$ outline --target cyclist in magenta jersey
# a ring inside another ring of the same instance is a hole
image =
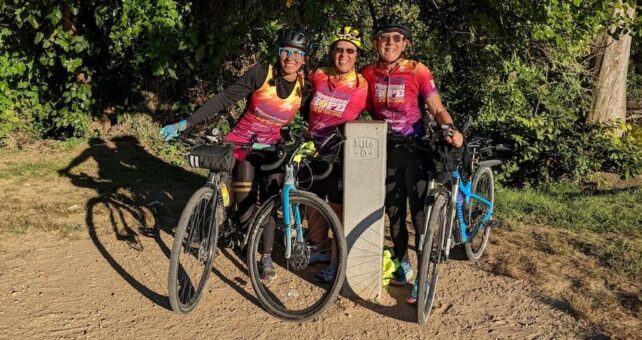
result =
[[[357,119],[366,107],[368,83],[354,68],[362,48],[361,34],[359,30],[351,26],[340,26],[330,38],[330,53],[335,66],[316,69],[310,76],[312,91],[308,105],[304,107],[303,113],[308,119],[310,132],[315,140],[321,142],[330,135],[338,128],[342,129],[346,122]],[[322,198],[327,200],[334,211],[341,219],[343,208],[343,192],[342,169],[341,164],[336,163],[328,177],[321,181],[314,183],[311,190]],[[334,250],[323,246],[327,237],[327,232],[311,232],[311,240],[317,244],[318,249],[311,254],[310,263],[321,262],[331,262],[329,266],[319,273],[318,278],[325,282],[331,282],[336,273]],[[315,230],[316,226],[311,226],[311,230]]]
[[[463,144],[463,136],[455,128],[451,117],[442,104],[431,72],[426,65],[416,61],[404,59],[402,55],[411,43],[411,33],[410,26],[395,14],[379,18],[376,22],[372,38],[373,46],[379,57],[378,62],[364,67],[362,73],[369,83],[368,110],[374,118],[388,121],[390,133],[407,138],[419,138],[425,135],[424,122],[432,119],[441,124],[448,124],[453,131],[452,136],[447,137],[447,142],[458,148]],[[434,164],[427,153],[397,146],[397,142],[388,140],[387,153],[386,196],[385,203],[390,222],[390,231],[394,246],[394,256],[401,261],[401,266],[391,281],[393,285],[406,285],[408,279],[412,277],[412,268],[407,258],[408,240],[408,231],[406,223],[406,202],[409,202],[412,223],[416,230],[422,225],[423,215],[423,204],[427,189],[428,173],[434,170]],[[416,303],[416,284],[407,302]],[[423,119],[427,114],[429,119]],[[419,242],[416,238],[415,245]]]
[[[263,64],[256,64],[234,83],[213,97],[189,117],[174,124],[167,125],[161,129],[161,135],[166,140],[174,139],[181,132],[232,106],[241,99],[247,98],[247,105],[243,114],[226,137],[226,141],[244,143],[255,143],[276,144],[280,139],[280,129],[291,121],[305,100],[305,66],[310,46],[310,40],[303,31],[293,28],[280,30],[277,40],[278,61],[275,65]],[[239,222],[243,225],[248,223],[254,209],[259,191],[261,197],[269,197],[278,192],[283,175],[279,172],[261,173],[259,166],[262,160],[257,157],[248,156],[248,151],[236,149],[234,155],[237,160],[233,175],[233,194],[239,214]],[[270,254],[272,250],[266,247],[262,261],[262,278],[271,279],[276,275]],[[274,232],[263,232],[265,244],[273,244]]]

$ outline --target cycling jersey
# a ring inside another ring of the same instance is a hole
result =
[[[430,70],[422,63],[415,61],[402,59],[394,69],[388,71],[386,67],[379,64],[372,64],[365,67],[361,73],[369,83],[368,111],[372,113],[375,118],[387,121],[391,131],[407,136],[422,136],[424,132],[422,117],[424,111],[423,104],[425,99],[438,93]]]
[[[344,75],[338,75],[334,67],[330,68],[320,68],[313,72],[310,78],[313,90],[309,108],[309,130],[315,139],[321,139],[327,136],[332,127],[357,119],[366,106],[368,83],[361,75],[354,71]]]
[[[269,64],[259,64],[255,65],[234,82],[211,98],[188,118],[188,128],[190,128],[214,115],[230,108],[242,99],[246,99],[248,104],[253,93],[261,87],[268,78]],[[279,98],[288,98],[299,80],[289,81],[282,78],[275,82],[276,91]]]
[[[292,91],[288,97],[283,99],[277,95],[277,87],[271,84],[272,74],[272,66],[270,65],[268,71],[267,77],[260,88],[252,93],[245,111],[225,140],[244,143],[255,142],[269,144],[274,144],[280,140],[280,129],[291,121],[301,106],[302,96],[303,77],[299,76],[298,80]],[[243,153],[234,153],[238,160],[244,158]]]

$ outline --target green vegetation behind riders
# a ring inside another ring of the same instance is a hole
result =
[[[638,185],[622,189],[599,189],[585,190],[574,184],[553,184],[537,189],[532,188],[520,190],[501,188],[497,190],[497,217],[504,225],[521,232],[524,225],[541,225],[570,230],[572,235],[559,239],[546,238],[541,240],[552,254],[564,253],[570,249],[595,257],[603,264],[634,279],[638,279],[642,273],[642,199],[642,188],[637,179]]]
[[[6,1],[0,4],[0,17],[6,24],[0,30],[0,144],[10,145],[26,135],[31,138],[81,136],[93,135],[92,120],[104,118],[118,121],[124,112],[150,111],[156,121],[168,122],[187,115],[212,93],[227,85],[258,60],[267,60],[274,52],[272,42],[278,30],[285,25],[305,23],[319,48],[311,53],[311,66],[320,65],[331,30],[344,21],[362,27],[365,38],[371,35],[372,19],[365,2],[305,1],[256,1],[242,8],[243,2],[221,1],[210,7],[198,2],[164,1],[156,5],[140,0],[106,4],[97,0],[76,3]],[[591,45],[598,31],[611,20],[614,1],[594,0],[566,2],[519,1],[485,2],[406,1],[394,3],[372,0],[376,14],[381,16],[384,8],[401,15],[414,26],[418,34],[411,58],[427,63],[434,72],[444,99],[452,112],[475,115],[475,127],[486,134],[518,140],[522,148],[515,161],[502,171],[515,182],[544,182],[561,178],[577,179],[597,169],[607,169],[624,174],[639,171],[642,160],[640,142],[603,137],[598,144],[583,122],[591,101],[587,91],[592,85],[588,60]],[[375,57],[366,38],[360,67],[368,63]],[[240,11],[253,21],[237,20]],[[640,53],[641,44],[633,45],[633,53]],[[638,25],[632,27],[634,33],[640,32]]]

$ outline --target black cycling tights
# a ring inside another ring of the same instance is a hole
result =
[[[259,201],[264,201],[270,197],[278,193],[282,185],[284,175],[280,170],[277,172],[262,172],[259,167],[262,159],[253,159],[251,154],[247,159],[237,162],[234,170],[233,183],[234,199],[237,205],[237,209],[239,218],[239,224],[244,228],[248,227],[248,223]],[[271,253],[274,240],[274,227],[276,223],[271,216],[269,222],[268,220],[263,233],[263,239],[264,245],[263,254],[267,254]]]
[[[426,195],[429,172],[433,172],[435,167],[433,162],[425,152],[417,151],[410,151],[405,147],[401,146],[397,147],[395,142],[389,142],[387,152],[386,195],[385,201],[386,211],[390,220],[390,232],[394,247],[394,256],[400,260],[406,255],[408,247],[408,230],[406,221],[407,201],[409,202],[411,218],[415,231],[415,247],[419,241],[419,234],[418,229],[423,225],[423,207]]]

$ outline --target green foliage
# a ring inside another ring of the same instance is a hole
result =
[[[583,190],[576,185],[568,183],[560,183],[547,185],[536,189],[530,188],[519,190],[504,188],[497,190],[498,216],[505,221],[512,222],[517,221],[532,224],[538,224],[571,229],[578,231],[605,232],[614,232],[637,237],[642,237],[642,217],[639,213],[642,208],[642,188],[614,189],[594,192]]]
[[[617,12],[618,4],[612,1],[585,0],[572,2],[550,1],[492,1],[451,3],[439,0],[425,7],[422,17],[434,41],[441,41],[437,55],[431,58],[428,49],[417,50],[420,59],[434,60],[433,66],[444,100],[452,112],[472,115],[474,119],[474,132],[516,142],[520,148],[512,161],[503,168],[502,178],[514,182],[544,182],[566,178],[578,179],[595,170],[617,171],[625,175],[638,174],[642,167],[641,145],[630,138],[619,139],[606,137],[612,135],[608,127],[586,126],[585,121],[590,105],[593,82],[591,50],[595,39],[600,31],[609,28],[614,35],[621,34],[624,28],[633,29],[637,26]]]
[[[32,137],[88,136],[94,119],[122,120],[122,113],[147,110],[156,122],[164,123],[184,117],[211,95],[229,84],[257,61],[275,62],[275,33],[285,25],[305,26],[315,42],[309,65],[313,67],[330,65],[327,43],[333,28],[343,24],[361,27],[365,39],[359,67],[376,60],[369,37],[372,31],[373,15],[368,7],[371,2],[375,16],[392,13],[402,15],[413,27],[412,48],[407,56],[425,62],[433,70],[445,103],[460,121],[464,115],[473,115],[475,133],[516,141],[521,149],[503,169],[502,178],[516,183],[543,182],[565,178],[577,179],[595,170],[606,169],[628,175],[639,173],[642,162],[640,140],[628,126],[624,139],[614,138],[607,128],[585,126],[584,120],[590,105],[592,45],[598,33],[605,29],[616,36],[629,31],[638,37],[642,23],[639,18],[627,18],[622,2],[601,0],[547,1],[488,0],[480,1],[324,1],[320,0],[300,1],[273,0],[244,2],[223,1],[131,0],[120,2],[65,0],[22,1],[8,0],[0,2],[0,125],[0,143],[13,133],[20,131]],[[228,131],[230,119],[218,117],[213,123]]]
[[[186,164],[185,156],[188,150],[181,143],[167,143],[163,141],[158,132],[159,128],[149,115],[145,115],[126,113],[119,118],[119,123],[125,126],[127,130],[134,133],[138,138],[142,144],[150,148],[152,152],[164,160],[174,165],[185,166]]]
[[[638,186],[625,189],[610,188],[596,191],[583,189],[577,185],[567,182],[542,186],[536,189],[530,188],[520,190],[504,188],[497,189],[497,217],[508,226],[518,226],[522,223],[544,225],[557,228],[564,228],[574,231],[570,244],[549,239],[542,235],[547,246],[553,253],[569,251],[565,248],[576,249],[598,259],[608,267],[637,279],[642,272],[642,218],[639,213],[642,208],[642,189]]]

